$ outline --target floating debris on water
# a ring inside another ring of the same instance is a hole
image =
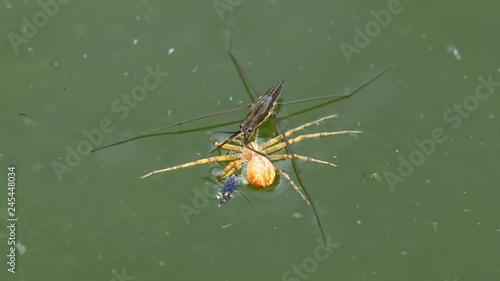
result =
[[[369,177],[376,179],[378,182],[382,183],[382,179],[378,173],[374,173]]]
[[[461,60],[462,59],[461,55],[456,47],[452,45],[449,45],[447,51],[449,52],[447,53],[452,53],[454,57],[458,60]]]
[[[438,227],[437,224],[439,223],[435,222],[431,222],[432,227],[433,225],[434,231],[438,231]]]

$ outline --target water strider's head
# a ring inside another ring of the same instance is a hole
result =
[[[240,132],[242,132],[244,138],[247,143],[253,133],[254,129],[261,123],[264,121],[260,121],[260,123],[256,124],[255,123],[251,115],[252,111],[250,111],[246,119],[239,125],[240,129]]]
[[[255,127],[244,122],[242,123],[240,123],[240,131],[245,134],[245,137],[249,136],[247,135],[253,132],[254,128]]]

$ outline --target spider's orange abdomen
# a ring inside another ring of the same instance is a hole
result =
[[[274,166],[268,159],[260,155],[255,154],[248,163],[247,172],[247,179],[250,184],[258,188],[263,188],[271,186],[274,181],[276,175]]]

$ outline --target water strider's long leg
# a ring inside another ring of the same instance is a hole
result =
[[[326,248],[327,244],[326,239],[322,226],[314,201],[312,200],[306,187],[306,185],[301,173],[301,169],[297,163],[295,155],[292,150],[287,137],[283,128],[276,113],[274,111],[272,114],[276,122],[276,124],[280,132],[287,147],[288,151],[291,156],[292,163],[297,173],[299,180],[304,192],[304,194],[312,207],[315,214],[316,220],[322,236],[323,241]]]
[[[139,134],[133,137],[129,138],[119,141],[103,146],[94,149],[90,151],[91,153],[102,149],[121,144],[138,139],[145,137],[157,132],[173,127],[178,126],[201,119],[219,115],[249,108],[252,106],[247,104],[247,106],[239,107],[226,110],[220,111],[199,116],[181,121],[168,125],[153,129],[144,133]]]
[[[230,39],[229,55],[231,59],[235,66],[236,67],[241,79],[243,82],[245,87],[252,90],[253,94],[258,98],[260,95],[259,93],[253,85],[249,77],[246,73],[245,71],[240,64],[233,52],[233,41],[232,36],[230,31]]]
[[[347,98],[353,95],[370,84],[372,82],[390,70],[394,68],[393,64],[376,75],[369,79],[363,83],[358,87],[351,91],[341,94],[328,95],[324,96],[309,98],[292,101],[287,102],[283,102],[277,103],[280,105],[288,105],[300,103],[305,102],[320,100],[335,99],[342,99]]]

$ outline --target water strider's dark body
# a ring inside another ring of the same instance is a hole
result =
[[[245,133],[250,133],[263,122],[267,120],[271,115],[276,106],[278,105],[276,101],[279,97],[283,86],[283,80],[280,80],[262,96],[252,105],[249,112],[246,117],[244,121],[240,124],[241,132]]]
[[[216,150],[232,140],[239,135],[243,133],[244,135],[244,140],[248,141],[253,134],[254,129],[267,120],[273,113],[278,104],[277,100],[281,93],[283,86],[284,80],[280,80],[263,95],[259,97],[255,103],[251,105],[250,109],[244,121],[240,125],[240,130],[235,132],[230,136],[223,142],[218,146],[214,147],[210,152],[212,152]],[[251,147],[247,147],[251,150],[267,158],[267,156],[258,151],[254,151]]]

